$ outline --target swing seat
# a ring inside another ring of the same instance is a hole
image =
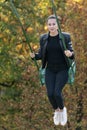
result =
[[[75,80],[76,67],[76,65],[75,61],[73,61],[70,68],[69,67],[68,76],[68,84],[73,85],[73,84]]]
[[[69,67],[68,74],[68,82],[67,83],[71,85],[73,85],[73,84],[75,80],[76,67],[76,63],[77,62],[73,61],[70,68]],[[39,73],[40,79],[43,86],[45,83],[45,67],[43,70],[40,66]]]
[[[45,84],[45,67],[43,70],[42,67],[40,67],[39,70],[39,74],[42,86],[43,85]]]

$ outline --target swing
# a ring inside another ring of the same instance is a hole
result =
[[[18,13],[12,1],[13,0],[10,0],[11,8],[12,6],[12,11],[16,16],[18,20],[24,35],[26,39],[26,41],[29,47],[31,52],[33,52],[33,51],[29,42],[29,39],[27,35],[26,36],[26,32],[23,26]],[[68,72],[69,76],[68,82],[71,86],[74,82],[74,80],[76,69],[76,65],[75,61],[73,61],[68,58],[68,60],[70,67]],[[39,76],[42,87],[45,83],[45,69],[39,68],[39,67],[35,58],[34,59],[35,67],[36,65],[38,72],[39,70]],[[54,2],[55,1],[51,0],[53,8],[54,13],[56,17],[56,19],[58,26],[59,30],[58,28],[59,32],[59,35],[62,40],[63,46],[64,44],[64,48],[66,51],[66,47],[64,39],[62,35],[60,26],[57,16],[55,8]]]
[[[73,85],[73,84],[75,80],[76,67],[76,63],[75,60],[69,59],[67,56],[67,62],[69,63],[67,63],[69,67],[68,74],[68,82],[67,83],[71,85]],[[64,50],[67,50],[66,44],[65,43],[64,38],[62,34],[59,22],[56,12],[54,2],[55,1],[51,0],[53,8],[53,9],[56,19],[58,27],[59,37],[60,37],[64,47]],[[39,72],[41,78],[42,84],[45,84],[45,69],[46,68],[42,69],[40,67]]]

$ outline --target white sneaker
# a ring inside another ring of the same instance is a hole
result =
[[[59,111],[55,111],[57,112],[54,112],[54,118],[53,116],[54,123],[55,125],[59,125],[60,121],[59,119],[60,117],[59,118],[60,114]]]
[[[66,126],[67,120],[67,110],[65,106],[63,109],[63,111],[60,111],[60,124],[64,126],[65,124]]]

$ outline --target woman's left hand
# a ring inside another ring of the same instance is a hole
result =
[[[64,53],[67,57],[71,57],[72,56],[72,52],[69,50],[65,50]]]

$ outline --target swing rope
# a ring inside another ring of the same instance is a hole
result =
[[[69,71],[68,72],[69,76],[68,81],[69,85],[72,86],[74,82],[74,80],[76,69],[76,65],[75,61],[72,60],[67,57],[67,61],[66,59],[67,64],[69,67]],[[59,36],[63,44],[64,50],[68,50],[67,49],[63,35],[61,29],[58,17],[57,18],[56,8],[54,2],[54,0],[51,0],[53,11],[56,18],[56,20],[58,27]]]
[[[56,8],[54,2],[54,0],[51,0],[52,5],[54,14],[55,14],[56,19],[58,27],[59,36],[62,41],[64,48],[64,50],[67,50],[65,42],[61,29],[59,20],[56,12]],[[71,65],[71,60],[67,57],[69,63],[68,64],[70,67]]]
[[[19,22],[19,24],[25,37],[26,41],[26,42],[28,45],[31,52],[33,52],[32,48],[29,42],[29,39],[24,28],[20,19],[20,17],[17,10],[14,5],[13,2],[13,0],[10,0],[10,4],[12,8],[11,8],[13,13],[17,18]],[[39,65],[37,63],[36,59],[34,57],[34,62],[37,69],[39,72]],[[39,76],[41,84],[42,85],[43,85],[42,81],[40,76]]]

